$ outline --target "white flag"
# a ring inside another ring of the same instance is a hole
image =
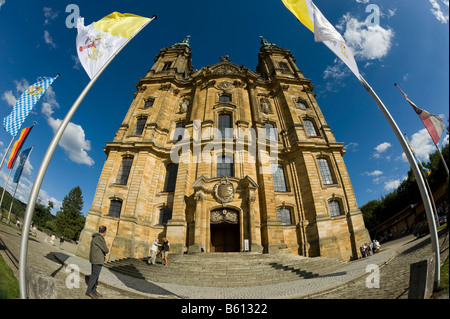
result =
[[[317,42],[322,42],[342,60],[346,64],[360,81],[360,76],[358,68],[352,52],[342,36],[324,16],[311,0],[282,0],[284,4],[297,18],[301,22],[314,33],[316,43]]]
[[[147,24],[151,21],[151,19],[130,14],[115,12],[88,26],[84,26],[84,18],[79,17],[77,23],[78,36],[76,40],[77,52],[81,63],[92,80],[98,72],[110,59],[118,50],[122,47],[138,32]]]

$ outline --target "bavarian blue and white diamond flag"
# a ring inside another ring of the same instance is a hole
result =
[[[22,125],[29,113],[48,88],[59,75],[53,78],[46,77],[38,78],[36,83],[31,86],[24,92],[20,98],[16,103],[10,115],[4,118],[3,125],[6,131],[14,137],[16,136]]]

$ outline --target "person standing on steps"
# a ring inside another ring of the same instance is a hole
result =
[[[165,261],[165,267],[167,267],[168,263],[167,259],[168,255],[170,252],[170,245],[168,239],[165,237],[163,237],[162,252],[161,250],[162,255],[162,259]]]
[[[92,235],[92,239],[91,243],[90,250],[89,260],[91,264],[91,275],[89,279],[87,288],[86,295],[94,299],[102,298],[102,295],[97,292],[98,281],[99,277],[106,255],[109,251],[104,238],[107,230],[106,226],[99,226],[99,232]]]

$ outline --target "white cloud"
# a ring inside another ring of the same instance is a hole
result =
[[[0,0],[0,10],[1,8],[5,3],[5,0]]]
[[[9,106],[14,107],[15,104],[17,100],[15,96],[13,94],[11,90],[8,90],[7,92],[6,90],[2,96],[2,100],[5,100]]]
[[[333,79],[342,79],[346,77],[349,74],[348,69],[340,59],[336,58],[334,61],[334,65],[329,65],[324,72],[324,79],[332,78]]]
[[[385,182],[384,186],[384,190],[388,191],[392,191],[397,189],[399,186],[401,182],[400,179],[395,179],[397,180],[390,180],[386,182]]]
[[[54,43],[53,39],[50,34],[47,30],[44,30],[44,39],[46,43],[50,46],[54,48],[56,48],[56,44]]]
[[[369,2],[369,0],[356,0],[357,3],[361,3],[365,4]]]
[[[425,161],[429,161],[429,154],[430,154],[437,150],[427,130],[424,128],[418,132],[413,134],[410,140],[411,145],[416,155],[420,160]],[[402,157],[403,161],[407,162],[406,156],[403,152]]]
[[[81,69],[81,63],[78,56],[74,55],[71,55],[71,58],[74,62],[75,63],[73,67],[74,69],[79,70]]]
[[[344,146],[347,150],[354,152],[358,151],[358,148],[359,144],[355,142],[352,142],[348,143],[348,144]]]
[[[53,9],[52,8],[44,7],[43,9],[44,15],[46,19],[44,21],[44,25],[46,25],[50,24],[51,20],[53,20],[57,18],[58,16],[58,12],[53,11]]]
[[[392,10],[388,9],[388,16],[389,18],[394,16],[396,13],[396,11],[397,9]]]
[[[85,132],[81,126],[73,123],[69,123],[59,143],[59,144],[64,150],[69,159],[76,163],[81,164],[85,164],[91,167],[94,163],[94,161],[87,153],[87,151],[91,150],[91,146],[90,141],[85,139]],[[62,121],[62,120],[49,117],[47,121],[54,133],[59,127]]]
[[[17,100],[17,96],[21,96],[25,90],[27,90],[30,86],[30,85],[26,79],[19,80],[21,81],[14,80],[15,86],[15,92],[14,94],[12,90],[5,91],[2,96],[2,100],[6,101],[9,106],[14,107],[15,104]]]
[[[364,174],[368,176],[379,176],[383,174],[383,172],[379,170],[375,170],[371,172],[365,172]]]
[[[337,29],[344,30],[343,36],[351,48],[356,58],[360,60],[369,60],[380,59],[386,56],[391,48],[394,35],[394,31],[389,28],[385,29],[379,25],[367,26],[366,21],[359,21],[348,13],[342,17]]]
[[[437,0],[429,0],[433,8],[432,7],[431,11],[438,21],[444,24],[448,23],[449,19],[448,6],[449,8],[449,1],[447,0],[441,0],[441,2],[445,5],[443,6],[447,6],[446,10],[442,10]]]
[[[407,81],[409,77],[409,75],[407,72],[405,75],[404,73],[403,80],[403,81]]]

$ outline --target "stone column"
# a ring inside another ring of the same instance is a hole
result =
[[[196,202],[196,208],[194,218],[194,244],[188,247],[188,253],[197,253],[201,252],[203,239],[202,228],[204,217],[204,203],[207,196],[200,190],[195,193],[194,199]]]
[[[249,208],[248,214],[249,218],[250,238],[250,251],[255,252],[262,253],[263,249],[261,242],[260,221],[256,217],[257,212],[255,205],[256,200],[256,196],[255,192],[256,188],[252,188],[248,187],[248,210]]]

